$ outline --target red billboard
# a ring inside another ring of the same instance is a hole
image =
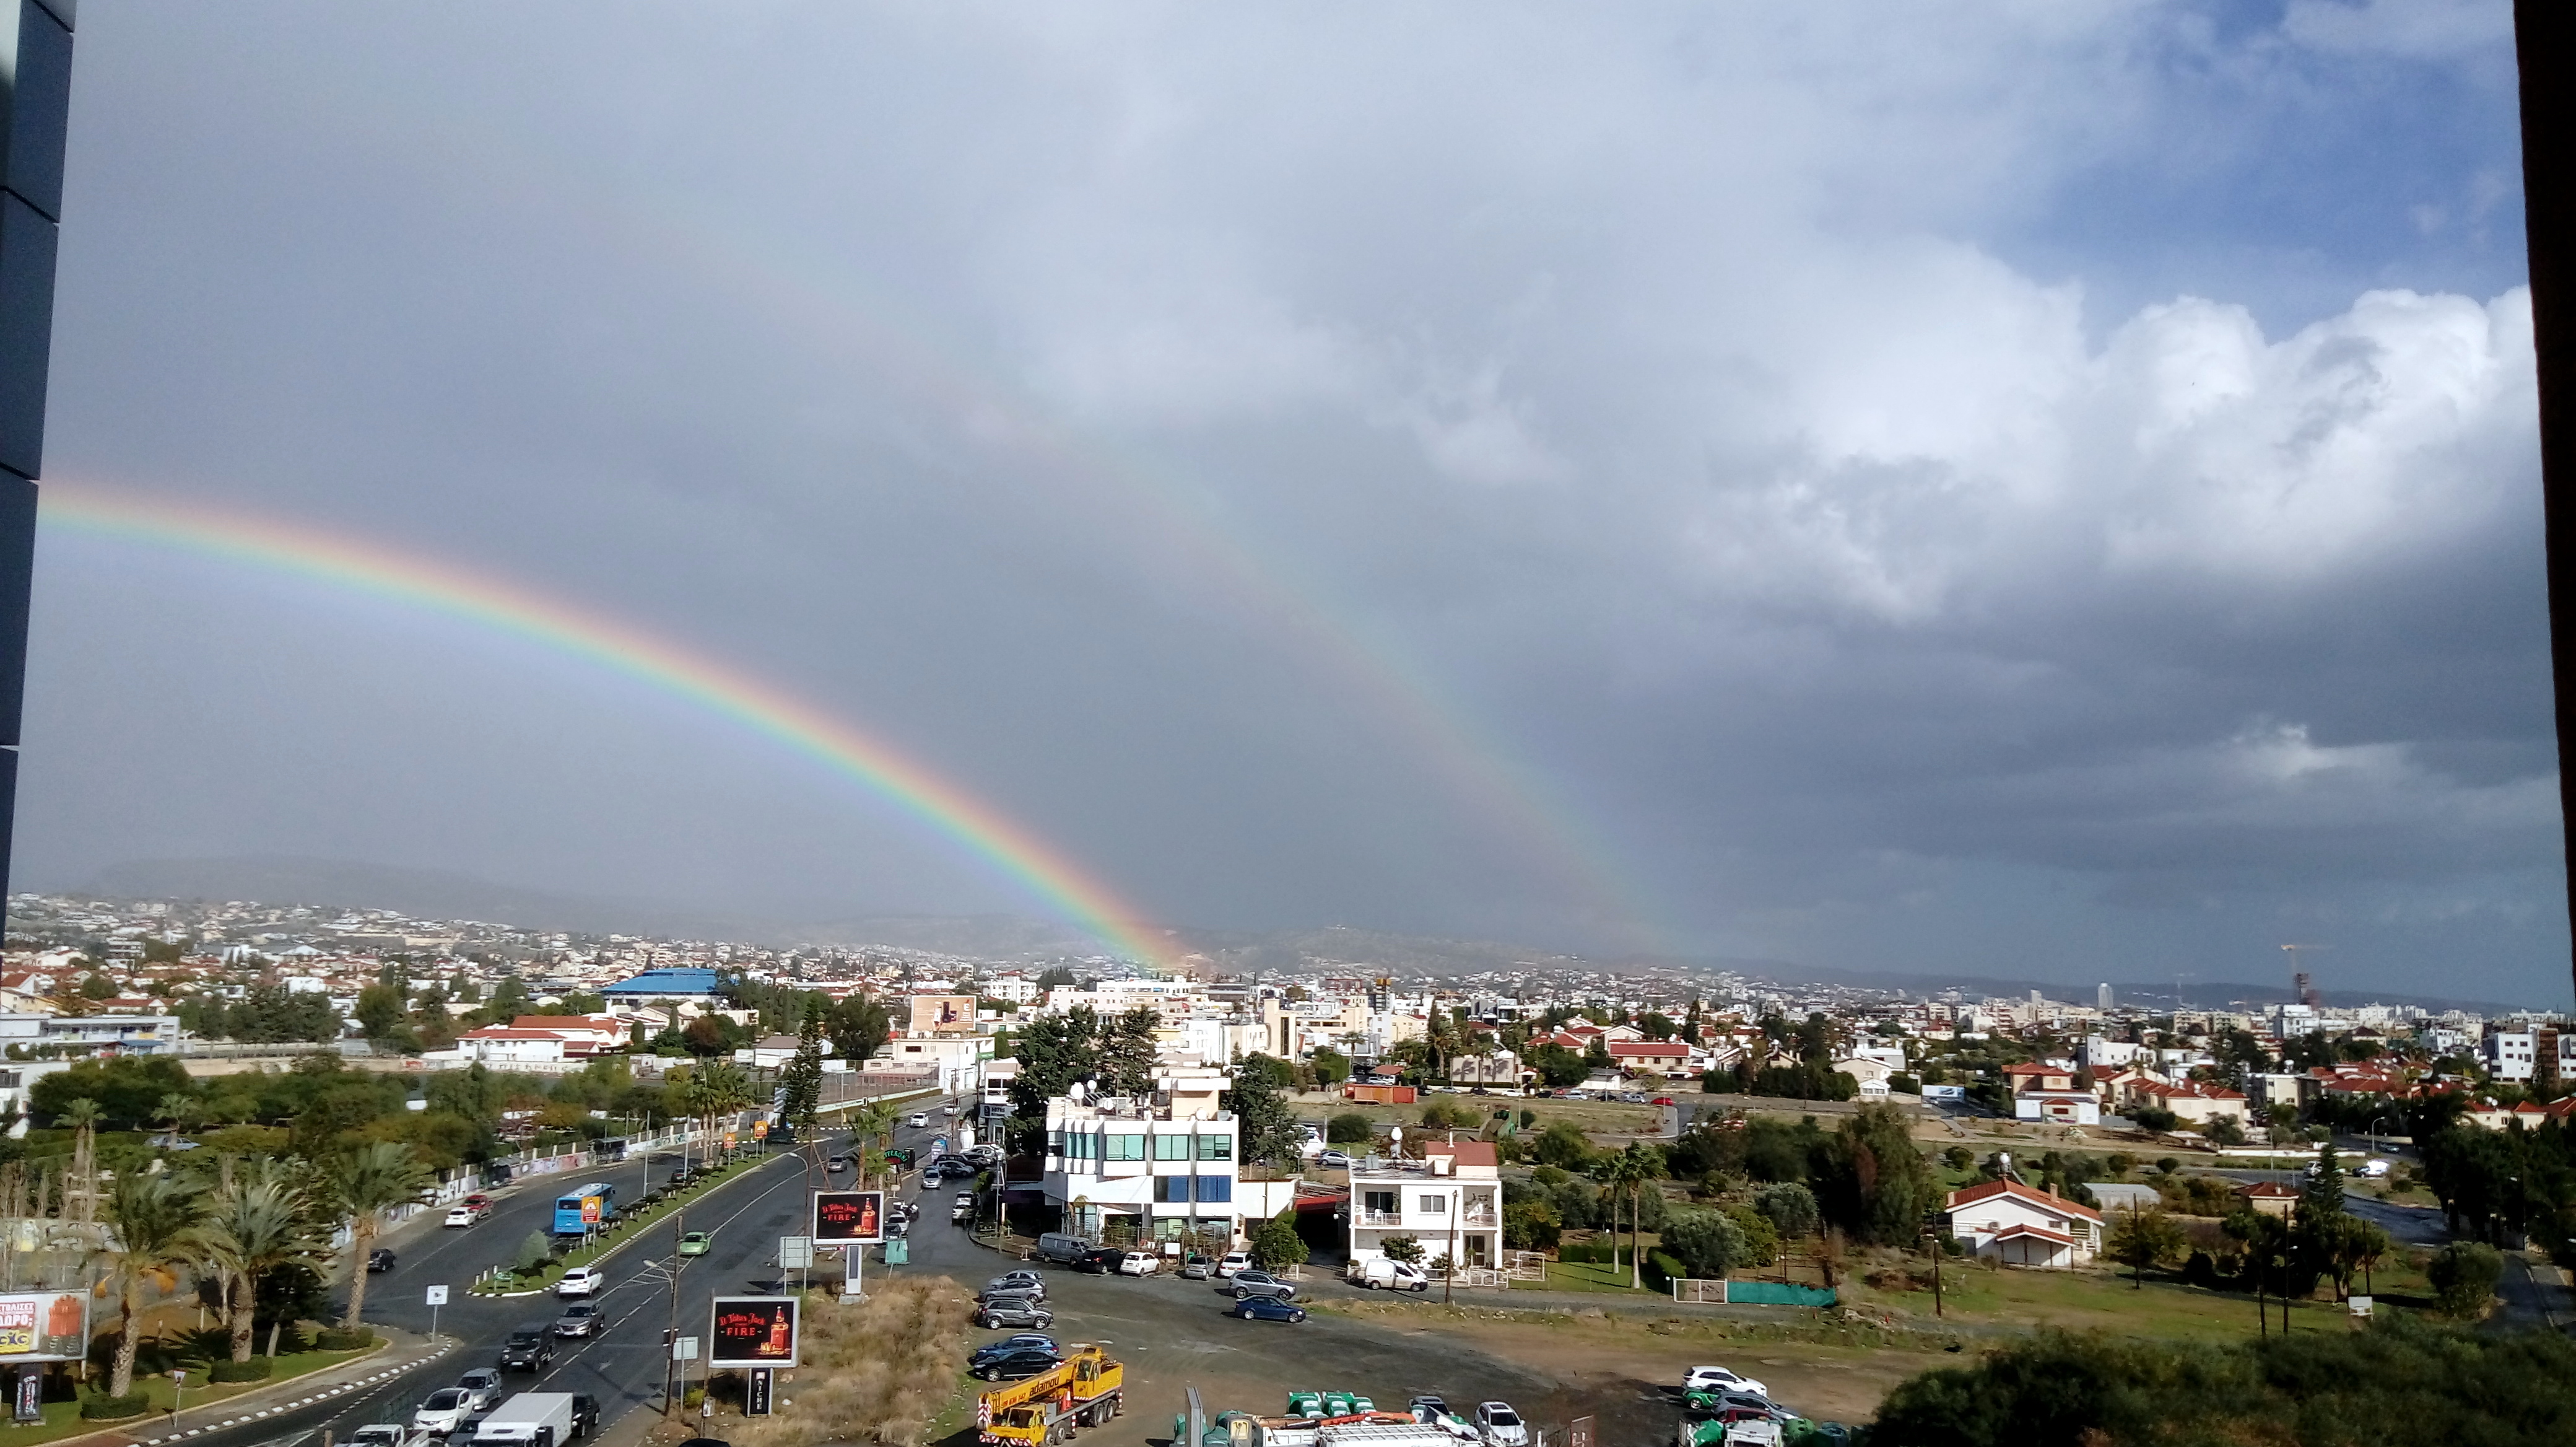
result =
[[[716,1297],[711,1305],[709,1369],[744,1368],[787,1368],[797,1366],[798,1299],[791,1297]]]
[[[881,1191],[847,1191],[815,1193],[811,1235],[816,1246],[863,1244],[873,1244],[882,1241],[885,1210],[885,1193]]]

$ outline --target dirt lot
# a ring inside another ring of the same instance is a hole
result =
[[[1342,1101],[1336,1093],[1319,1091],[1306,1093],[1289,1092],[1287,1099],[1299,1120],[1321,1122],[1346,1113],[1363,1115],[1378,1125],[1418,1126],[1425,1107],[1436,1102],[1479,1115],[1502,1109],[1512,1110],[1516,1121],[1521,1110],[1533,1111],[1537,1119],[1523,1134],[1534,1134],[1555,1120],[1569,1120],[1602,1143],[1655,1133],[1661,1112],[1655,1107],[1615,1102],[1503,1096],[1426,1095],[1410,1106],[1385,1106]]]

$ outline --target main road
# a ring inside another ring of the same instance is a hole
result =
[[[1288,1388],[1354,1389],[1398,1409],[1414,1394],[1439,1394],[1464,1414],[1482,1400],[1508,1400],[1558,1441],[1560,1426],[1579,1414],[1597,1416],[1601,1438],[1635,1442],[1669,1439],[1677,1412],[1669,1389],[1622,1372],[1606,1378],[1536,1372],[1399,1316],[1384,1322],[1319,1313],[1299,1325],[1235,1320],[1218,1282],[1088,1276],[1047,1268],[1058,1341],[1100,1341],[1127,1364],[1127,1414],[1084,1438],[1105,1447],[1163,1440],[1191,1385],[1199,1387],[1211,1406],[1279,1411]],[[637,1410],[660,1411],[667,1358],[663,1332],[704,1336],[711,1296],[775,1289],[778,1238],[800,1233],[809,1192],[826,1182],[812,1160],[841,1146],[829,1135],[819,1151],[779,1156],[737,1172],[690,1201],[684,1221],[661,1224],[602,1263],[610,1284],[596,1299],[605,1320],[593,1338],[562,1341],[547,1372],[509,1375],[505,1389],[588,1393],[600,1400],[604,1427]],[[511,1327],[553,1322],[559,1303],[550,1295],[503,1299],[471,1297],[464,1289],[482,1269],[509,1260],[527,1233],[549,1229],[555,1195],[590,1179],[611,1179],[627,1197],[671,1162],[638,1160],[590,1174],[540,1177],[509,1187],[486,1222],[469,1229],[442,1229],[433,1210],[387,1236],[400,1265],[369,1282],[367,1319],[426,1336],[432,1323],[423,1288],[438,1283],[452,1287],[437,1329],[459,1348],[358,1391],[230,1427],[202,1426],[186,1447],[317,1447],[322,1431],[341,1441],[367,1423],[407,1420],[421,1399],[472,1367],[492,1366]],[[916,1175],[903,1183],[922,1207],[902,1274],[947,1275],[971,1289],[1011,1263],[946,1222],[956,1185],[922,1188]],[[896,1142],[922,1151],[945,1129],[935,1106],[925,1128],[899,1130]],[[674,1249],[681,1229],[713,1233],[708,1253],[682,1260]],[[167,1440],[166,1424],[129,1432],[133,1438]],[[1309,1293],[1351,1295],[1337,1283],[1315,1282]]]

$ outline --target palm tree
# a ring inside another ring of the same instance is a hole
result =
[[[331,1165],[327,1179],[334,1204],[349,1226],[351,1271],[349,1304],[342,1328],[353,1331],[359,1326],[367,1282],[366,1265],[371,1244],[382,1228],[384,1212],[425,1198],[432,1185],[430,1172],[420,1163],[409,1143],[380,1141],[358,1148]]]
[[[850,1123],[855,1142],[877,1142],[876,1146],[862,1148],[862,1172],[886,1171],[891,1183],[890,1165],[884,1152],[883,1143],[891,1138],[899,1119],[898,1113],[891,1104],[881,1099],[872,1099],[852,1113]]]
[[[312,1256],[323,1244],[307,1215],[308,1199],[270,1159],[256,1157],[217,1189],[204,1230],[203,1264],[216,1275],[222,1294],[233,1362],[245,1362],[251,1357],[257,1286],[269,1272]],[[274,1355],[277,1332],[272,1326],[270,1355]]]
[[[177,1268],[197,1260],[202,1251],[200,1235],[203,1203],[194,1190],[167,1173],[122,1173],[106,1205],[114,1262],[109,1275],[120,1302],[121,1316],[110,1376],[109,1395],[122,1398],[131,1392],[138,1345],[142,1288],[148,1279],[166,1291],[175,1285]]]
[[[103,1111],[97,1101],[84,1097],[68,1102],[58,1119],[74,1131],[74,1149],[62,1190],[63,1220],[85,1224],[96,1221],[98,1199],[95,1160],[95,1132]]]
[[[1640,1149],[1633,1145],[1612,1158],[1601,1174],[1601,1180],[1613,1199],[1612,1235],[1615,1249],[1617,1230],[1617,1202],[1623,1194],[1629,1199],[1631,1210],[1631,1242],[1632,1286],[1642,1289],[1642,1268],[1635,1256],[1641,1239],[1637,1233],[1638,1217],[1637,1205],[1645,1182],[1651,1178],[1651,1170]]]
[[[692,1074],[697,1101],[707,1114],[709,1133],[715,1133],[719,1119],[739,1112],[749,1106],[754,1098],[751,1082],[743,1070],[731,1061],[709,1060],[698,1066]]]

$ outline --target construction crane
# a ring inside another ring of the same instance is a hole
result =
[[[2312,1009],[2322,1007],[2321,994],[2314,988],[2310,972],[2297,967],[2301,964],[2300,951],[2314,952],[2330,947],[2310,944],[2285,944],[2279,947],[2290,955],[2293,968],[2293,989],[2296,1002]]]

